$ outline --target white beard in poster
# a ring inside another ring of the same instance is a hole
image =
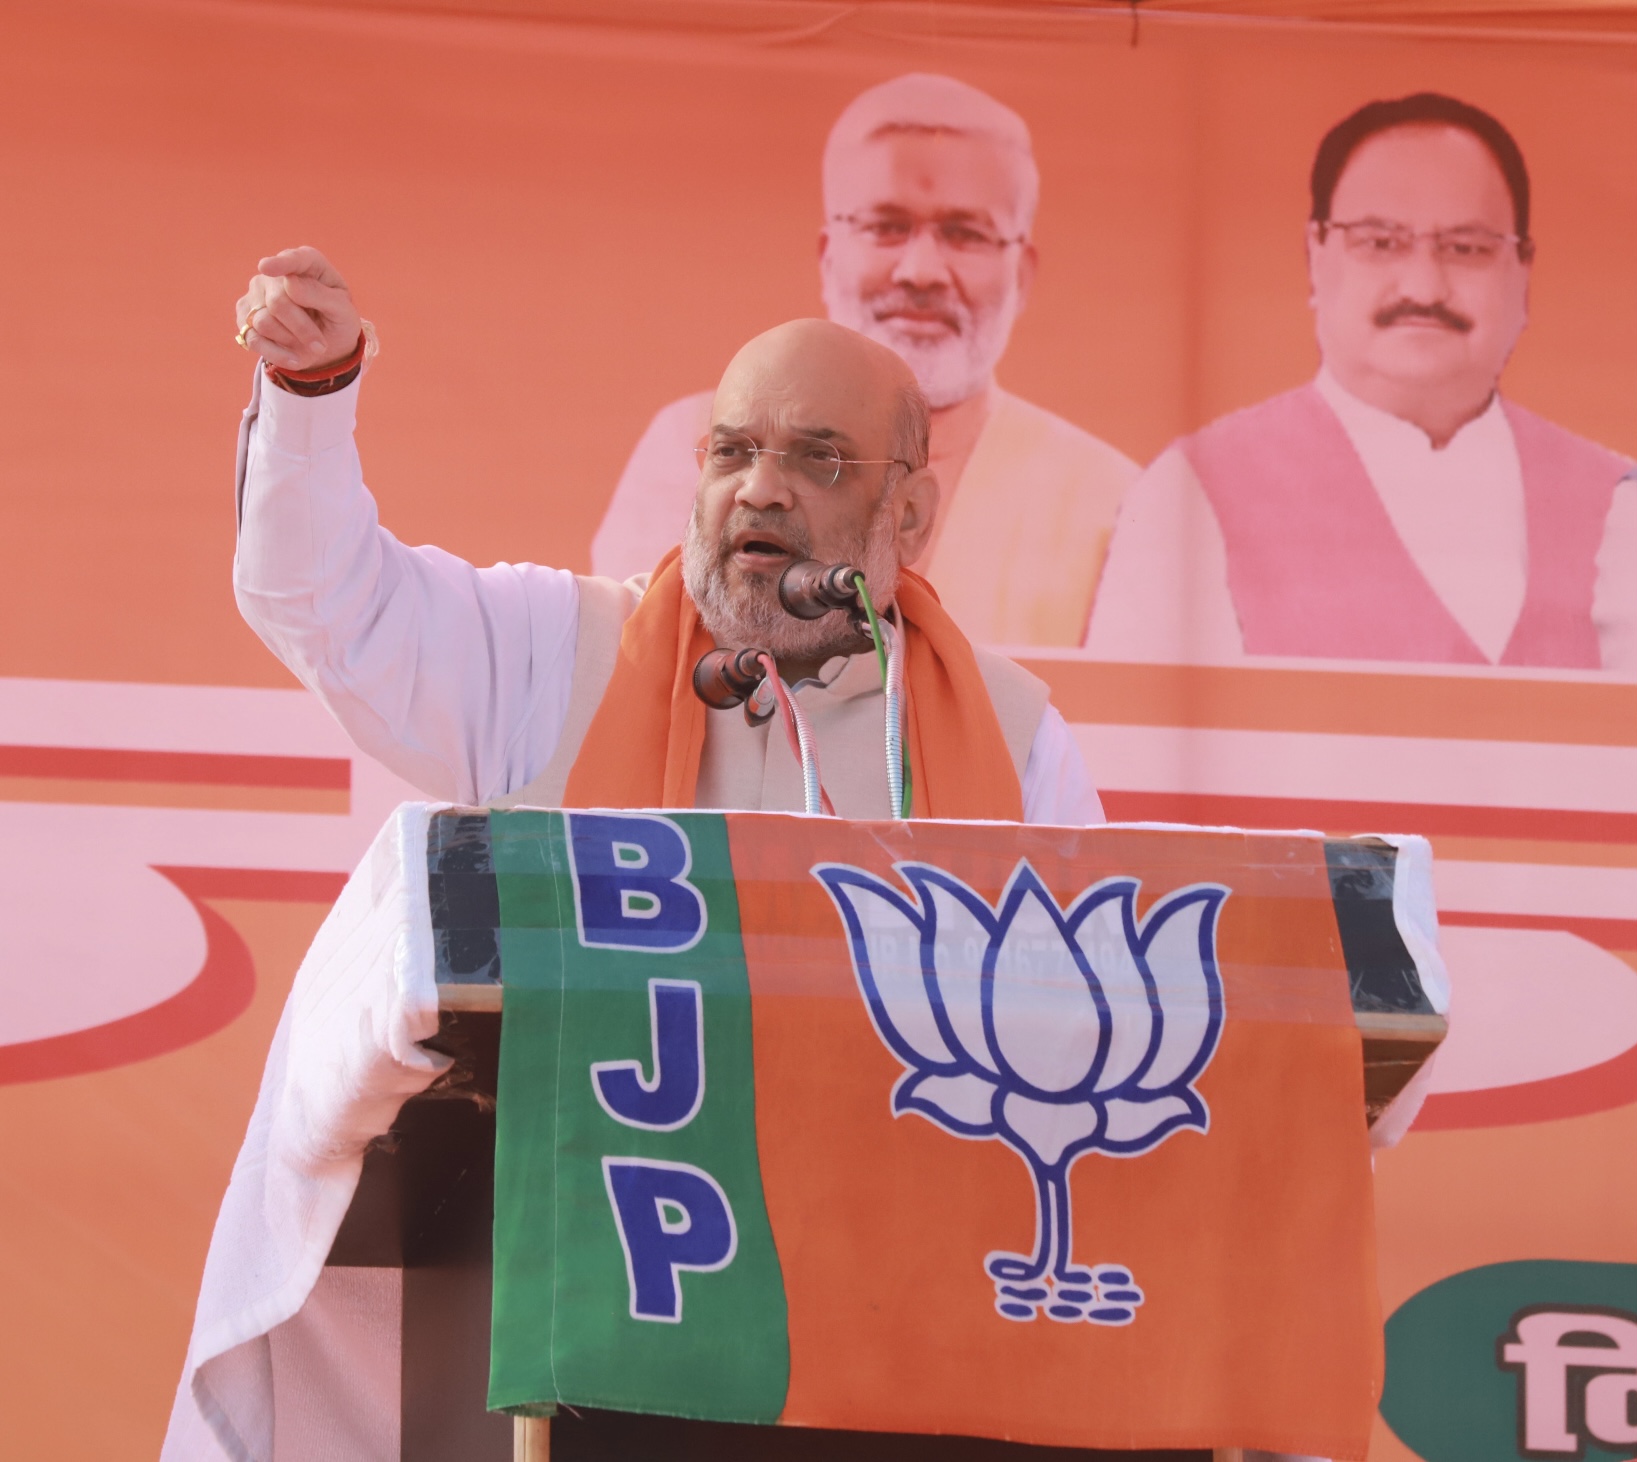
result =
[[[974,397],[990,385],[995,367],[1006,350],[1021,304],[1016,276],[1010,279],[1001,297],[986,307],[975,309],[956,293],[944,288],[922,290],[893,284],[871,295],[856,294],[827,275],[824,280],[824,302],[829,318],[891,348],[909,364],[932,411],[942,410]]]

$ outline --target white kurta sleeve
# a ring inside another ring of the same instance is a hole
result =
[[[1059,826],[1078,826],[1102,824],[1106,818],[1079,745],[1057,708],[1048,704],[1032,742],[1023,780],[1024,822]]]
[[[1601,667],[1628,676],[1637,676],[1637,471],[1617,484],[1597,560],[1597,573],[1593,605],[1593,621],[1599,638]]]
[[[246,620],[285,665],[325,703],[358,745],[433,798],[480,804],[522,786],[545,767],[561,733],[571,686],[580,595],[573,574],[531,565],[499,564],[480,570],[434,547],[406,548],[379,525],[353,438],[359,383],[331,395],[304,399],[264,383],[260,369],[241,429],[239,456],[239,537],[234,566],[235,597]]]
[[[1180,449],[1172,446],[1142,473],[1123,498],[1094,605],[1085,645],[1097,658],[1118,661],[1211,664],[1229,663],[1244,658],[1243,640],[1228,584],[1227,551],[1219,523],[1194,470]]]

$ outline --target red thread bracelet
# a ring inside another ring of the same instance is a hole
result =
[[[300,371],[290,370],[270,366],[266,367],[266,375],[276,385],[287,388],[292,384],[299,386],[323,386],[347,376],[347,381],[329,387],[332,391],[350,383],[350,379],[363,366],[368,340],[361,329],[356,345],[347,357],[336,363]],[[323,394],[322,390],[295,391],[295,394]]]

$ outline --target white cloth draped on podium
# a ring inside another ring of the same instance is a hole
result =
[[[162,1462],[274,1462],[274,1347],[269,1333],[298,1314],[315,1287],[358,1182],[368,1142],[388,1129],[403,1101],[431,1084],[450,1061],[416,1044],[437,1032],[438,1015],[426,870],[426,832],[432,804],[405,804],[390,818],[351,877],[303,961],[279,1024],[252,1117],[211,1240],[189,1350],[162,1454]]]

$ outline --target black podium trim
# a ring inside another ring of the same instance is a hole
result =
[[[1393,901],[1397,852],[1389,843],[1331,840],[1324,845],[1332,895],[1355,1012],[1419,1014],[1434,1013],[1417,969],[1398,928]]]

